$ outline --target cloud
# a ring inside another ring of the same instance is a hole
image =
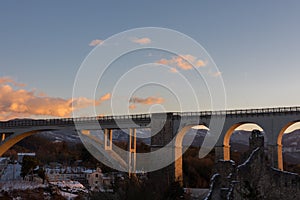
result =
[[[101,101],[105,101],[111,99],[111,95],[112,94],[108,93],[106,94],[100,98]]]
[[[96,106],[100,105],[104,101],[109,100],[111,95],[108,93],[96,100],[90,99],[83,97],[66,99],[53,97],[50,97],[45,94],[41,95],[37,94],[33,91],[29,91],[22,89],[16,89],[7,83],[11,83],[13,81],[6,81],[10,79],[0,78],[0,120],[6,120],[16,118],[21,118],[37,116],[67,117],[71,117],[70,116],[73,110],[81,109],[86,108],[92,106]]]
[[[178,73],[178,70],[176,68],[172,67],[171,69],[170,67],[170,72],[174,73]]]
[[[137,104],[148,105],[158,104],[162,104],[165,101],[164,98],[160,97],[153,97],[141,98],[137,97],[133,97],[128,101],[132,104],[129,105],[129,109],[135,109]]]
[[[202,67],[206,66],[206,63],[202,60],[195,57],[191,55],[188,54],[186,55],[173,56],[171,59],[162,59],[158,61],[157,62],[157,63],[167,65],[175,66],[183,70],[189,70],[193,69],[193,66],[198,67]],[[171,72],[175,72],[175,70],[171,70]]]
[[[103,41],[104,40],[96,39],[94,40],[92,40],[89,44],[89,46],[96,46],[102,43]]]
[[[15,81],[10,77],[0,77],[0,85],[9,83],[15,86],[21,87],[25,87],[26,85],[27,84],[17,82]]]
[[[136,109],[136,105],[135,104],[131,104],[130,106],[129,104],[129,109],[132,110]]]
[[[142,38],[135,38],[131,39],[132,42],[143,45],[151,43],[151,39],[146,37]]]
[[[216,72],[209,72],[209,74],[213,77],[220,77],[222,74],[222,72],[218,71]]]

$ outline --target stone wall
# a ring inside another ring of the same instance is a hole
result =
[[[255,130],[249,139],[251,153],[249,155],[247,160],[242,164],[236,167],[233,161],[227,161],[219,160],[215,168],[215,174],[212,178],[210,191],[208,195],[205,199],[208,200],[218,200],[222,199],[237,200],[265,199],[280,200],[298,199],[300,195],[300,176],[297,174],[281,171],[270,167],[267,157],[264,150],[264,140],[263,136],[259,131]]]

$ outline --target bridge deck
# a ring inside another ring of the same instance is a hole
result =
[[[68,125],[72,126],[76,123],[86,123],[98,121],[99,123],[130,120],[137,122],[150,122],[151,120],[152,114],[137,114],[135,115],[131,115],[109,116],[85,117],[75,118],[68,118],[46,119],[16,119],[4,122],[0,122],[0,128],[20,127],[35,126],[63,125]],[[169,113],[176,117],[185,117],[192,116],[207,117],[219,115],[222,116],[230,116],[253,115],[267,115],[279,113],[284,113],[288,114],[293,113],[300,113],[300,107],[278,107],[276,108],[270,108],[248,109],[231,110],[211,111],[189,112],[175,112]]]

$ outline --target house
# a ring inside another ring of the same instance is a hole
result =
[[[109,192],[113,192],[112,188],[114,179],[114,177],[107,174],[103,174],[101,169],[99,168],[95,169],[97,170],[87,170],[83,173],[86,173],[86,178],[88,182],[90,189],[90,190],[94,191]]]
[[[18,159],[18,163],[22,163],[24,156],[30,156],[35,157],[36,155],[36,153],[19,153],[17,154],[18,158],[17,161]]]
[[[45,170],[46,175],[49,182],[64,181],[70,181],[68,180],[78,181],[83,184],[86,184],[86,174],[82,172],[85,170],[81,167],[62,167],[59,165],[58,165],[54,167],[46,167]]]
[[[0,177],[6,168],[8,164],[10,159],[7,157],[0,157]]]

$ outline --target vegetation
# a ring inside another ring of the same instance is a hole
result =
[[[22,162],[21,175],[23,179],[30,173],[34,174],[33,173],[33,170],[38,166],[39,162],[37,158],[32,156],[24,156]]]
[[[210,152],[207,156],[201,159],[198,158],[199,148],[195,147],[191,147],[184,153],[183,158],[183,163],[184,183],[185,187],[198,188],[208,188],[210,183],[210,180],[214,163],[215,157],[214,151]]]
[[[104,200],[141,200],[139,199],[148,200],[169,200],[190,199],[186,196],[185,198],[183,189],[178,182],[174,182],[168,185],[163,182],[159,180],[150,179],[144,180],[139,179],[134,176],[130,178],[128,176],[123,180],[116,180],[114,187],[114,193],[108,193],[94,192],[90,195],[90,199],[93,200],[101,199]]]

